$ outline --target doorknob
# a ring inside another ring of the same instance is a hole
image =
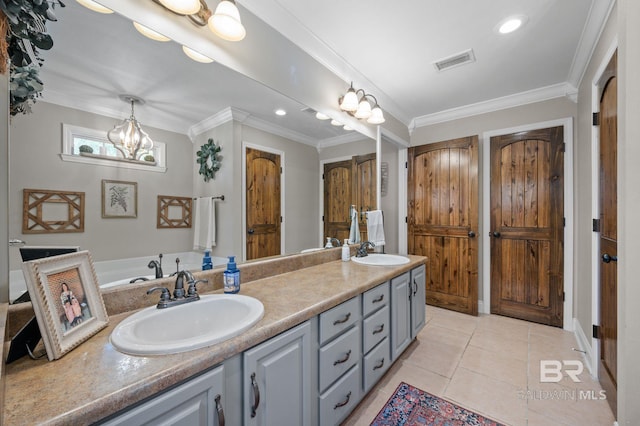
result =
[[[602,261],[605,263],[610,263],[611,261],[616,262],[618,261],[617,256],[611,256],[607,253],[606,253],[602,255]]]
[[[496,231],[493,231],[490,235],[491,237],[491,235],[496,238],[499,238],[501,236],[500,232]]]
[[[247,232],[249,233],[247,234],[254,234],[254,230],[253,228],[249,228]]]
[[[476,235],[474,231],[469,231],[468,233],[468,237],[470,238],[474,238]]]

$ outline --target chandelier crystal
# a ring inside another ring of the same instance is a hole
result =
[[[144,131],[134,115],[134,105],[137,103],[141,105],[145,103],[143,100],[134,96],[128,95],[121,95],[119,99],[131,103],[131,114],[129,118],[123,120],[121,124],[117,125],[107,133],[107,137],[117,150],[121,152],[124,158],[132,160],[140,160],[141,157],[151,152],[153,146],[153,142],[149,135]]]

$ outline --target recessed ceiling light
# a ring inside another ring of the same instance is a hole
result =
[[[316,118],[320,120],[326,120],[330,118],[330,117],[325,114],[321,113],[322,112],[317,112],[316,114]]]
[[[513,32],[517,30],[523,26],[527,21],[527,17],[523,15],[519,15],[517,16],[512,16],[500,22],[497,27],[497,31],[501,34],[508,34]]]
[[[280,116],[284,116],[288,113],[283,109],[277,109],[274,111],[276,115]]]

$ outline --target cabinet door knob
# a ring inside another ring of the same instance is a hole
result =
[[[468,233],[468,237],[470,238],[474,238],[476,235],[474,231],[469,231]]]
[[[259,405],[260,401],[260,394],[258,385],[256,379],[256,374],[252,372],[251,379],[251,385],[253,389],[253,392],[254,400],[251,407],[251,418],[254,418],[256,415],[256,411]]]

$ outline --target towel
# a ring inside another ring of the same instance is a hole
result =
[[[383,215],[381,210],[373,210],[366,213],[367,217],[367,230],[368,240],[372,242],[377,246],[385,245],[385,238],[383,224]]]
[[[349,242],[353,244],[354,243],[360,243],[360,234],[358,220],[358,212],[355,207],[356,206],[351,206],[351,224],[349,238]]]
[[[200,197],[195,200],[195,206],[194,210],[195,214],[194,227],[194,239],[193,250],[209,250],[216,245],[215,214],[215,206],[211,197]]]

